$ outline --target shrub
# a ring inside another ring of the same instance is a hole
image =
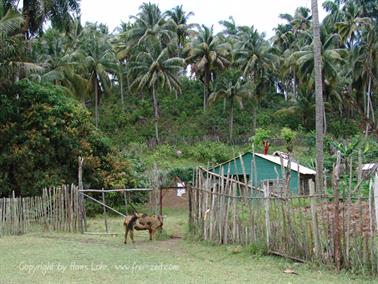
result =
[[[113,148],[109,139],[99,131],[93,125],[90,113],[77,100],[67,97],[59,87],[34,83],[27,80],[21,80],[5,94],[0,95],[0,104],[2,108],[0,115],[0,147],[1,151],[0,162],[0,188],[2,188],[2,194],[7,195],[13,189],[17,194],[30,195],[38,194],[43,187],[56,186],[66,183],[77,183],[77,159],[80,155],[85,158],[83,174],[83,179],[87,186],[96,187],[116,187],[131,184],[130,165],[120,157],[119,153]]]

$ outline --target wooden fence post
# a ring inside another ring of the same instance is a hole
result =
[[[376,229],[378,229],[378,169],[376,173],[375,173],[373,189],[374,193],[374,205],[375,209],[376,225]]]
[[[125,215],[128,215],[128,206],[127,193],[125,190],[123,193],[124,197],[125,207]]]
[[[83,167],[84,158],[83,158],[79,156],[78,159],[78,204],[78,208],[79,224],[80,232],[83,233],[84,233],[84,197],[80,191],[81,190],[83,189],[82,172],[82,165]]]
[[[263,185],[265,201],[265,216],[266,234],[266,239],[268,252],[270,249],[270,234],[271,236],[270,227],[270,200],[269,185],[266,185],[264,181]]]
[[[106,208],[107,207],[103,206],[103,212],[105,227],[105,232],[108,233],[108,228],[107,217]],[[104,190],[102,193],[102,201],[105,206],[106,204],[105,199],[105,195]],[[103,191],[104,189],[102,188]]]
[[[314,198],[315,192],[315,185],[313,181],[309,179],[309,188],[311,205],[312,225],[312,229],[314,241],[315,254],[318,258],[320,254],[320,244],[318,228],[317,211],[317,207],[316,209],[317,203],[315,197]]]
[[[340,271],[341,265],[340,244],[340,230],[339,209],[339,179],[341,156],[340,151],[337,151],[337,157],[333,172],[333,176],[334,210],[334,223],[335,227],[334,238],[334,258],[337,270]]]
[[[193,221],[192,208],[192,187],[187,185],[186,188],[186,189],[188,193],[188,207],[189,211],[188,215],[189,219],[189,232],[193,233],[192,232]]]
[[[162,217],[163,213],[163,198],[162,189],[163,188],[159,187],[159,213]]]

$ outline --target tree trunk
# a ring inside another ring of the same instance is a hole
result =
[[[367,90],[366,97],[367,95],[366,101],[367,99],[366,116],[366,124],[365,137],[368,137],[369,132],[370,116],[370,110],[372,111],[373,121],[374,123],[374,112],[371,99],[371,75],[369,74],[368,84],[367,86]]]
[[[122,110],[124,110],[124,95],[123,80],[122,72],[120,72],[119,76],[120,88],[121,98]]]
[[[203,110],[205,113],[206,109],[207,100],[206,96],[207,98],[206,94],[207,90],[206,83],[204,84],[203,95]]]
[[[154,116],[155,134],[156,139],[156,143],[159,144],[160,140],[159,142],[158,122],[159,117],[158,110],[158,104],[156,94],[155,84],[154,86],[153,84],[152,91],[153,104]]]
[[[29,8],[29,1],[25,0],[23,2],[23,9],[22,13],[24,21],[22,26],[21,29],[21,33],[24,35],[25,39],[29,39],[29,33],[28,33],[30,21]]]
[[[230,126],[229,130],[230,134],[229,132],[229,139],[230,141],[228,142],[232,143],[233,139],[233,127],[234,111],[234,104],[232,99],[231,102],[231,110],[230,117],[229,128]]]
[[[252,125],[252,134],[254,135],[256,131],[257,121],[256,114],[257,116],[257,106],[253,106],[252,113],[253,111],[252,116],[253,116]]]
[[[95,93],[95,122],[96,128],[98,128],[99,122],[99,103],[98,90],[97,77],[97,73],[94,81]]]
[[[312,15],[313,21],[314,54],[315,80],[316,104],[316,169],[317,173],[316,178],[316,189],[317,193],[323,193],[323,166],[324,162],[323,151],[323,140],[324,136],[323,127],[324,108],[323,97],[322,74],[321,49],[320,33],[318,9],[318,5],[317,0],[311,0]]]

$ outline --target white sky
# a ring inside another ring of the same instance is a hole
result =
[[[288,13],[293,15],[296,7],[303,6],[311,9],[311,0],[212,0],[150,0],[149,2],[158,4],[162,12],[181,4],[186,12],[192,11],[195,15],[190,18],[191,22],[202,24],[209,26],[214,25],[215,31],[220,31],[222,27],[217,23],[221,20],[226,20],[229,16],[233,16],[237,25],[253,25],[257,28],[259,32],[265,32],[269,38],[274,34],[272,30],[280,21],[279,14]],[[123,21],[127,23],[130,15],[136,15],[141,4],[149,1],[135,0],[81,0],[82,23],[87,21],[107,24],[110,32]],[[325,14],[321,6],[322,0],[318,0],[320,19],[324,18]]]

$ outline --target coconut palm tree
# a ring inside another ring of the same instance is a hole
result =
[[[22,16],[16,11],[12,9],[8,9],[6,13],[2,2],[0,8],[0,84],[0,90],[10,85],[15,81],[31,73],[40,71],[44,68],[29,61],[29,51],[22,38],[20,33],[23,20]]]
[[[109,37],[105,30],[96,24],[87,24],[84,29],[81,43],[80,50],[72,55],[78,62],[82,63],[89,77],[89,90],[94,93],[95,101],[95,119],[96,127],[98,127],[99,121],[99,108],[101,95],[111,93],[112,85],[110,75],[117,75],[119,71],[117,58],[109,42]]]
[[[197,36],[187,45],[187,53],[188,55],[185,61],[191,65],[191,70],[202,82],[204,87],[203,96],[203,100],[204,112],[207,108],[208,97],[211,92],[210,84],[214,79],[216,71],[225,69],[230,63],[228,56],[230,52],[230,46],[228,43],[222,42],[218,36],[214,35],[212,26],[211,28],[202,25]]]
[[[179,52],[179,56],[181,56],[183,48],[187,41],[189,36],[195,34],[193,28],[199,25],[195,24],[189,24],[188,22],[190,17],[195,13],[191,12],[186,13],[181,5],[170,10],[165,12],[165,14],[167,17],[167,23],[170,28],[176,33],[177,37],[177,41]]]
[[[243,77],[240,71],[233,69],[229,69],[216,80],[215,85],[214,92],[210,94],[209,101],[211,103],[223,99],[224,99],[229,103],[230,107],[229,130],[229,141],[232,142],[233,138],[234,107],[236,103],[242,109],[243,107],[243,98],[250,97],[252,94],[252,87],[250,82]]]
[[[170,57],[168,48],[159,49],[159,43],[154,46],[146,45],[142,51],[130,59],[129,68],[134,79],[130,87],[135,88],[140,91],[145,90],[151,93],[154,113],[154,121],[156,142],[158,145],[160,141],[159,136],[158,124],[159,116],[158,99],[157,92],[159,88],[165,88],[171,91],[175,91],[180,92],[180,84],[178,76],[183,69],[184,61],[182,58],[174,57]]]
[[[143,43],[148,44],[155,44],[155,40],[161,44],[161,48],[164,48],[172,44],[175,39],[175,34],[169,26],[166,21],[165,16],[160,10],[156,4],[147,3],[143,3],[139,8],[140,12],[135,16],[129,17],[135,21],[132,27],[126,32],[125,37],[131,46],[139,45]]]
[[[51,23],[52,27],[56,28],[62,31],[67,29],[71,20],[71,13],[79,14],[80,10],[80,0],[58,0],[60,1],[52,0],[25,0],[21,1],[9,0],[5,0],[4,5],[7,9],[12,8],[16,10],[21,9],[24,21],[22,27],[22,32],[27,38],[42,31],[43,25],[48,19]]]
[[[272,51],[270,46],[267,41],[264,40],[264,34],[260,34],[253,26],[249,27],[244,26],[240,28],[240,33],[234,54],[235,61],[236,65],[241,67],[244,76],[251,81],[254,87],[254,94],[252,98],[255,101],[253,109],[253,122],[252,131],[255,132],[256,126],[256,116],[258,104],[261,100],[263,95],[271,91],[271,90],[274,85],[273,72],[275,72],[275,64],[277,58]]]
[[[313,41],[314,57],[313,55],[314,62],[315,84],[316,118],[315,120],[316,124],[316,169],[317,173],[316,178],[316,190],[319,194],[323,192],[323,163],[324,165],[323,146],[324,135],[323,126],[324,109],[323,96],[323,87],[322,64],[322,56],[321,52],[322,46],[320,36],[320,30],[318,9],[318,5],[317,0],[311,0],[311,6],[313,22]]]
[[[85,77],[86,72],[81,63],[77,61],[78,57],[70,48],[66,48],[69,46],[67,42],[72,40],[56,29],[51,28],[44,33],[44,36],[40,38],[35,46],[36,61],[41,63],[45,68],[44,72],[40,77],[41,80],[52,82],[65,88],[67,93],[79,99],[85,104],[85,100],[88,95],[88,81]]]

